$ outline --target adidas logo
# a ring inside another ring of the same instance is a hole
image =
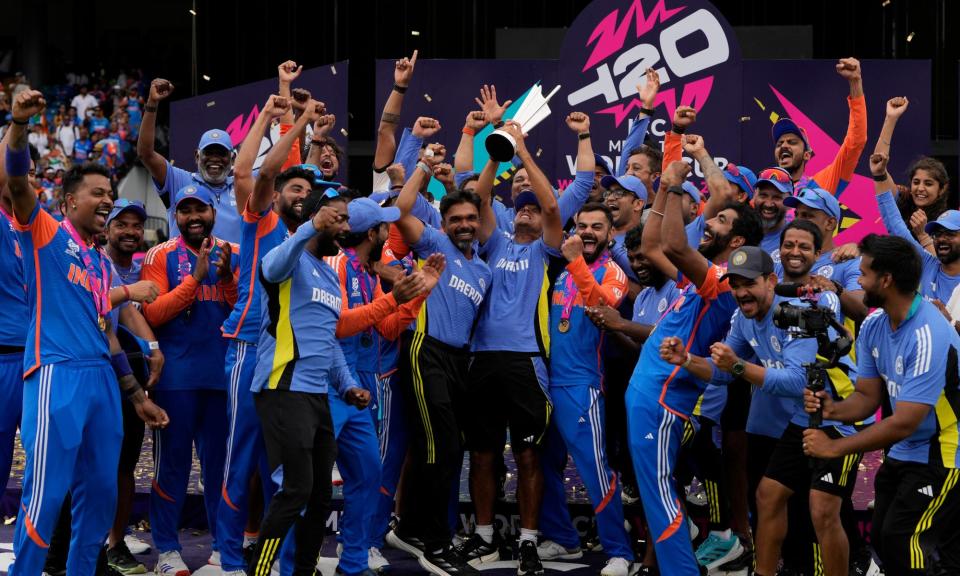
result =
[[[828,472],[828,473],[821,477],[820,480],[821,482],[825,482],[830,484],[834,483],[832,475],[833,474]]]
[[[532,435],[529,436],[523,439],[525,443],[533,443],[534,439],[534,436]]]
[[[653,440],[654,438],[653,434],[648,432],[646,436],[645,437],[646,440]]]
[[[931,485],[928,485],[924,487],[919,489],[918,492],[919,493],[932,498],[934,495],[933,490]]]
[[[578,423],[585,423],[585,421],[584,417],[581,416],[578,421]]]
[[[750,342],[751,347],[753,347],[755,348],[759,346],[758,342],[754,339],[751,339]]]

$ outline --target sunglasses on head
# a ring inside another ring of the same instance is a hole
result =
[[[724,169],[736,178],[740,179],[739,185],[743,187],[745,191],[752,189],[748,180],[745,174],[742,174],[738,166],[732,163],[728,163]]]
[[[788,174],[779,169],[773,168],[769,168],[762,171],[759,176],[759,179],[768,180],[785,183],[792,182]]]

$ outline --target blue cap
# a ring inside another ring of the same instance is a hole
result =
[[[514,210],[517,211],[521,210],[524,206],[532,205],[540,208],[539,202],[535,193],[531,190],[527,189],[520,192],[514,200]]]
[[[737,165],[732,163],[728,163],[723,170],[724,177],[730,182],[740,187],[746,194],[748,199],[752,199],[757,179],[753,171],[744,166]]]
[[[210,146],[216,145],[221,146],[230,151],[233,149],[231,138],[225,131],[218,129],[212,129],[205,132],[201,138],[198,147],[199,150],[204,150]]]
[[[608,175],[613,175],[613,169],[610,163],[599,154],[594,153],[595,161],[597,166],[602,168]]]
[[[142,203],[135,201],[131,201],[127,199],[118,199],[114,204],[114,206],[106,220],[106,226],[109,226],[110,222],[124,212],[132,212],[138,215],[144,222],[147,218],[147,214]]]
[[[181,202],[192,199],[199,201],[210,206],[215,206],[211,192],[206,187],[200,186],[196,186],[191,184],[180,189],[175,196],[174,208],[178,207]]]
[[[839,202],[832,194],[822,188],[814,187],[800,189],[796,196],[790,196],[784,199],[783,204],[788,207],[795,208],[802,204],[810,208],[822,211],[839,221],[841,218],[841,210]]]
[[[395,207],[381,207],[377,202],[366,197],[362,197],[352,200],[348,205],[349,223],[351,232],[364,232],[384,222],[396,222],[401,216],[400,210]]]
[[[806,131],[790,118],[782,117],[772,126],[772,135],[775,144],[784,134],[792,133],[799,136],[803,142],[805,150],[811,151]]]
[[[932,235],[941,230],[945,229],[951,231],[956,231],[960,230],[960,211],[956,210],[947,210],[940,215],[936,221],[927,223],[924,229],[926,233]]]
[[[771,167],[761,171],[755,185],[755,189],[762,183],[770,184],[783,194],[792,195],[794,190],[792,179],[790,173],[785,169],[778,167]]]
[[[646,202],[647,198],[647,192],[645,186],[639,178],[631,175],[624,175],[619,177],[611,176],[604,176],[601,180],[601,186],[608,190],[615,184],[619,184],[623,189],[632,193],[639,199]]]
[[[684,181],[681,187],[685,193],[691,196],[695,204],[699,204],[701,199],[700,193],[694,184],[688,181]]]

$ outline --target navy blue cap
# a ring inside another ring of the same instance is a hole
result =
[[[527,189],[520,192],[514,200],[514,207],[515,211],[520,211],[524,206],[532,205],[540,208],[540,205],[535,193],[531,190]]]

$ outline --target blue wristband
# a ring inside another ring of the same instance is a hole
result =
[[[122,352],[111,356],[111,364],[118,379],[133,374],[132,369],[129,364],[126,354]]]
[[[20,150],[14,150],[8,145],[6,151],[6,172],[11,177],[20,177],[25,176],[29,173],[31,159],[29,151],[29,147],[26,146]]]

